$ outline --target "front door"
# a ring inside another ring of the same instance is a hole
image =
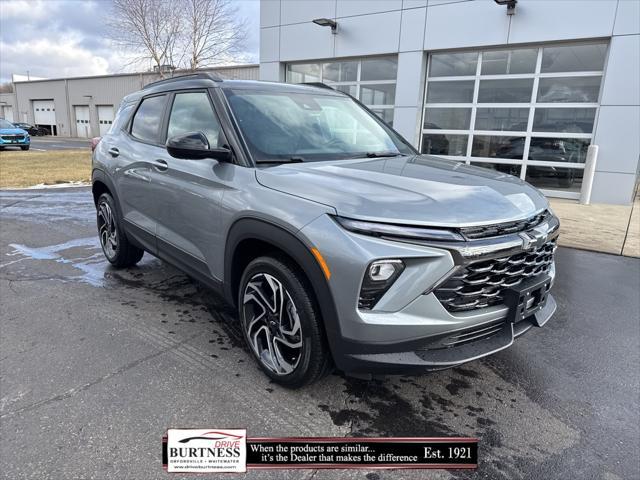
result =
[[[220,217],[219,210],[222,196],[225,186],[224,181],[235,166],[228,163],[222,163],[212,159],[190,160],[171,157],[165,149],[159,161],[166,163],[166,169],[155,173],[152,180],[154,195],[160,201],[160,211],[157,220],[157,236],[159,253],[204,275],[215,278],[208,266],[213,264],[216,256],[220,254],[222,241],[220,229]],[[225,144],[224,136],[207,91],[177,92],[174,96],[167,123],[167,138],[186,132],[200,131],[206,135],[211,148],[217,148]]]

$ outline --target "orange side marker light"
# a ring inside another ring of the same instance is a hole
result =
[[[327,280],[329,280],[331,276],[331,272],[325,260],[322,255],[318,249],[314,247],[311,250],[313,254],[321,268]]]

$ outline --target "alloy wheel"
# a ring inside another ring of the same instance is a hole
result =
[[[280,281],[272,275],[265,273],[258,273],[251,278],[245,288],[243,298],[243,324],[248,342],[261,363],[268,369],[278,375],[287,375],[294,371],[301,360],[303,348],[301,324],[299,315],[292,297]]]
[[[97,213],[98,217],[98,224],[100,241],[104,252],[107,256],[110,259],[114,258],[117,253],[118,246],[116,225],[112,210],[110,206],[107,202],[100,202]]]

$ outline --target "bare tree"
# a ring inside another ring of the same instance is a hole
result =
[[[0,83],[0,93],[13,93],[13,84],[10,82],[3,82],[5,83]]]
[[[164,64],[175,65],[174,53],[181,29],[180,7],[179,2],[175,2],[163,0],[113,0],[113,10],[109,20],[109,29],[112,40],[126,51],[134,54],[133,63],[138,63],[144,60],[150,60],[162,78]]]
[[[194,70],[198,68],[228,62],[233,59],[233,55],[241,51],[247,36],[247,25],[246,20],[239,18],[238,10],[231,0],[183,0],[185,5],[183,12],[183,27],[181,34],[185,56],[184,67]]]
[[[168,64],[176,68],[194,69],[232,61],[233,55],[239,53],[244,45],[247,32],[247,22],[239,17],[237,8],[231,0],[112,0],[113,8],[109,23],[109,29],[112,40],[127,52],[135,55],[131,63],[139,63],[144,60],[150,61],[162,78],[164,71],[163,66]]]

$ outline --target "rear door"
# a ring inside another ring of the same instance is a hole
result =
[[[156,161],[166,151],[160,138],[163,127],[168,94],[162,94],[143,97],[125,131],[107,135],[103,140],[108,153],[115,161],[114,177],[126,228],[133,235],[150,251],[156,252],[156,226],[160,208],[160,200],[151,185],[152,177],[158,168],[164,168]]]
[[[212,159],[191,160],[172,158],[165,149],[160,154],[158,160],[166,163],[166,170],[154,172],[152,182],[155,197],[159,203],[159,212],[157,228],[158,249],[160,254],[170,258],[176,262],[210,277],[215,277],[208,266],[213,264],[221,241],[220,222],[220,204],[225,185],[235,166],[229,163],[222,163]],[[227,144],[208,92],[205,90],[177,91],[171,100],[171,105],[168,111],[166,139],[187,132],[200,131],[206,135],[211,148],[221,147]]]

